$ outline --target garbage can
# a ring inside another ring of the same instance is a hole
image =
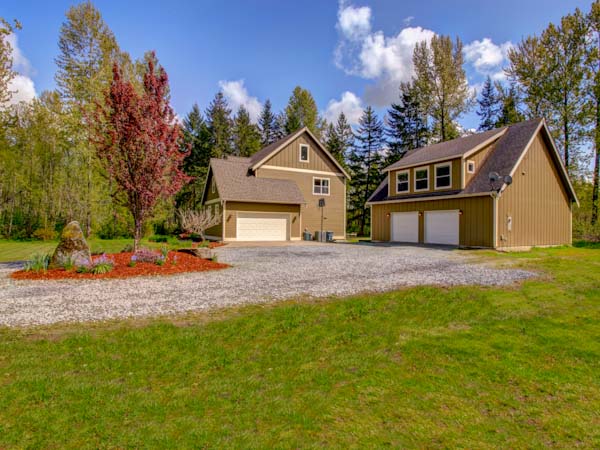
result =
[[[312,234],[308,231],[304,231],[303,234],[303,240],[307,241],[311,241],[312,239]]]
[[[334,233],[332,231],[328,231],[324,234],[326,234],[326,241],[328,242],[332,242],[333,240]]]
[[[324,241],[325,233],[323,233],[320,231],[315,231],[315,241],[322,242]]]

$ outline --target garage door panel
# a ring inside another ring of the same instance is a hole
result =
[[[419,239],[419,219],[418,212],[395,212],[391,214],[391,241],[396,242],[418,243]]]
[[[426,211],[424,217],[425,239],[425,243],[431,244],[454,245],[459,246],[459,212],[455,210],[449,210],[447,211]]]
[[[283,241],[288,239],[289,215],[281,214],[242,213],[244,214],[238,214],[236,226],[237,230],[237,240],[242,241]]]

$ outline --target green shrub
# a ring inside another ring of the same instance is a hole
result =
[[[64,269],[68,271],[69,270],[71,270],[75,268],[76,264],[75,260],[72,257],[68,256],[62,261],[61,266]]]
[[[54,240],[55,239],[57,234],[55,230],[51,228],[40,228],[33,232],[33,238],[44,241]]]
[[[162,243],[166,243],[169,241],[169,237],[164,235],[154,235],[150,237],[147,239],[151,242]]]
[[[31,259],[26,262],[24,268],[25,271],[39,272],[43,271],[43,272],[47,271],[50,260],[50,255],[46,254],[34,254]]]

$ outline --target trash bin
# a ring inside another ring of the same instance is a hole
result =
[[[322,242],[324,241],[325,233],[323,233],[320,231],[315,231],[315,241]]]
[[[304,231],[303,234],[303,240],[307,241],[311,241],[312,239],[312,234],[310,232],[306,231]]]
[[[326,234],[326,241],[328,242],[332,242],[333,240],[334,233],[330,231],[328,231],[324,234]]]

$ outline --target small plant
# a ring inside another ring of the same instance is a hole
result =
[[[92,263],[91,269],[91,273],[96,274],[104,274],[109,272],[113,270],[114,266],[114,261],[104,254]]]
[[[167,259],[162,256],[156,260],[155,263],[155,264],[159,266],[163,266],[165,264],[166,260]]]
[[[172,265],[175,265],[173,266],[177,265],[178,259],[176,254],[175,254],[172,259]]]
[[[137,262],[137,258],[135,254],[133,256],[132,254],[130,261],[128,262],[128,266],[131,267],[135,267]]]
[[[216,254],[214,255],[209,259],[213,262],[218,262],[218,258]]]
[[[121,253],[126,253],[133,252],[134,250],[133,244],[126,244],[121,251]]]
[[[169,250],[167,246],[162,246],[160,250],[161,253],[164,259],[166,259],[168,256]]]
[[[74,269],[77,265],[75,260],[72,256],[68,256],[63,259],[61,266],[63,269],[68,271]]]
[[[38,272],[45,272],[48,268],[50,260],[50,255],[38,254],[34,254],[31,259],[26,262],[24,268],[25,271]]]
[[[143,262],[152,263],[156,264],[158,259],[164,259],[163,255],[159,252],[154,251],[147,248],[140,248],[135,254],[136,258],[136,262]]]
[[[209,248],[210,246],[210,241],[204,240],[206,241],[201,242],[199,245],[200,248]]]

